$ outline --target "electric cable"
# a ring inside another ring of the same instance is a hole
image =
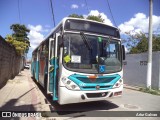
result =
[[[85,3],[89,14],[90,11],[86,0],[85,1]]]
[[[21,24],[21,18],[20,11],[20,7],[19,0],[18,1],[18,9],[19,21]]]
[[[54,26],[55,28],[55,20],[54,13],[53,9],[52,0],[50,0],[51,7],[53,20]]]
[[[111,15],[113,21],[116,27],[117,27],[117,25],[114,19],[111,9],[110,5],[108,0],[107,1],[107,2]]]

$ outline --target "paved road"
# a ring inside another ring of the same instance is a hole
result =
[[[129,111],[139,111],[138,113],[142,113],[140,111],[160,111],[160,96],[157,96],[146,93],[141,92],[128,89],[124,89],[124,92],[122,97],[111,99],[105,101],[101,101],[84,103],[72,104],[60,106],[57,102],[52,102],[51,96],[46,95],[43,91],[42,87],[34,81],[31,79],[31,75],[29,70],[26,70],[20,73],[14,80],[10,80],[0,91],[0,97],[1,95],[0,104],[0,109],[1,111],[5,110],[18,111],[52,111],[53,113],[47,112],[43,112],[43,115],[48,116],[53,116],[52,118],[48,117],[46,118],[49,120],[53,120],[53,118],[66,120],[73,119],[79,119],[77,120],[84,119],[90,119],[95,120],[99,119],[108,120],[116,119],[129,120],[137,119],[142,120],[151,120],[149,119],[159,120],[159,118],[143,117],[114,117],[116,118],[110,117],[103,117],[103,115],[110,114],[108,115],[116,114],[114,115],[121,114],[131,114],[126,112]],[[53,112],[53,111],[60,111],[66,111],[64,112]],[[120,112],[115,112],[117,111],[127,111],[122,113]],[[102,116],[100,117],[91,117],[93,116]],[[23,120],[23,118],[19,118],[18,120],[21,119]],[[42,119],[47,119],[45,118],[39,118]],[[59,117],[54,117],[57,116]]]
[[[59,112],[58,111],[56,115],[61,116],[61,117],[66,115],[70,116],[66,118],[82,119],[80,118],[83,117],[87,117],[89,119],[88,117],[94,116],[100,116],[102,117],[98,119],[106,119],[102,116],[106,114],[118,114],[117,111],[156,111],[160,111],[160,96],[156,96],[128,89],[124,89],[124,92],[123,97],[112,99],[104,101],[91,102],[85,103],[73,104],[60,106],[58,103],[51,102],[52,109],[49,110],[54,111],[54,109],[60,111],[67,111],[63,113]],[[123,119],[129,120],[132,119],[138,119],[136,118],[120,118]],[[152,119],[150,118],[142,118],[146,120]],[[108,113],[108,111],[115,111],[112,113]],[[96,118],[90,118],[90,119],[94,119],[96,120],[98,118],[94,117]],[[158,120],[158,118],[151,118],[153,119]],[[47,100],[51,101],[51,97]],[[139,118],[139,120],[143,119],[141,118]],[[125,112],[124,113],[121,114],[125,114]],[[109,118],[111,119],[113,119],[113,118]],[[137,112],[140,113],[142,112]],[[118,119],[120,119],[119,117]]]

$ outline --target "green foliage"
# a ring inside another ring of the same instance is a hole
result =
[[[160,95],[160,90],[153,89],[145,88],[140,88],[140,91],[147,93],[149,93],[155,95]]]
[[[83,19],[85,18],[81,15],[76,14],[72,14],[67,17],[81,18]]]
[[[30,39],[27,37],[27,33],[31,32],[29,31],[31,30],[27,29],[25,25],[16,24],[12,24],[10,27],[10,29],[12,29],[14,33],[12,35],[14,38],[15,36],[18,41],[22,41],[26,40],[26,41]]]
[[[13,34],[11,35],[7,35],[6,38],[5,38],[8,43],[15,47],[16,51],[19,55],[23,55],[23,54],[28,52],[30,46],[30,42],[28,37],[27,36],[30,31],[31,30],[27,29],[25,25],[16,24],[12,24],[10,27],[10,29],[11,29],[13,30]]]
[[[100,14],[97,16],[89,15],[86,19],[100,22],[104,22],[104,20]],[[69,17],[80,18],[84,19],[83,15],[74,14],[70,14],[72,15],[69,15]]]
[[[130,49],[130,53],[132,54],[137,53],[147,52],[148,50],[148,35],[147,37],[144,33],[140,32],[142,33],[138,33],[134,34],[134,35],[129,32],[125,34],[129,35],[128,41],[127,39],[126,41],[128,49]],[[153,35],[153,43],[152,41],[153,46],[152,50],[155,51],[160,51],[160,36],[157,36]]]
[[[96,21],[100,22],[104,22],[104,20],[101,15],[97,16],[89,15],[87,18],[87,19]]]
[[[23,55],[28,47],[30,46],[26,43],[25,42],[16,40],[16,38],[11,35],[7,35],[6,37],[6,41],[11,45],[15,47],[16,51],[18,54],[19,55]]]
[[[148,49],[148,43],[146,39],[141,39],[139,43],[134,47],[132,47],[130,53],[137,53],[146,52]]]
[[[160,36],[153,36],[153,51],[160,51]]]

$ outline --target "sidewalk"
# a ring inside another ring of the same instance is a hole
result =
[[[7,111],[12,112],[10,111],[17,112],[25,112],[30,111],[34,112],[39,111],[50,111],[50,102],[46,103],[47,101],[46,97],[44,95],[38,87],[31,77],[31,75],[30,70],[24,70],[12,80],[8,80],[6,84],[0,89],[0,111]],[[60,117],[56,118],[57,117],[50,117],[44,118],[46,117],[38,118],[32,117],[28,118],[22,117],[24,118],[16,118],[18,117],[11,119],[13,120],[44,120],[49,119],[58,120],[62,119]],[[47,117],[47,113],[43,113],[46,114]],[[7,120],[10,118],[6,119]],[[0,119],[2,119],[1,117]]]
[[[29,73],[31,71],[27,70],[24,70],[12,80],[8,80],[7,84],[2,88],[0,90],[0,97],[1,95],[0,104],[0,111],[38,111],[40,106],[40,101],[37,95],[37,89],[36,87],[31,80],[29,76],[30,76]]]

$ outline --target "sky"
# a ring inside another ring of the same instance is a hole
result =
[[[121,30],[121,36],[123,37],[124,33],[129,31],[136,32],[141,32],[148,33],[149,11],[149,0],[108,0],[110,5],[110,6],[116,25],[114,23],[106,0],[85,0],[71,0],[52,0],[54,10],[55,22],[56,25],[65,17],[73,13],[85,16],[86,17],[89,15],[94,15],[96,16],[100,14],[105,21],[105,23],[109,25],[116,26]],[[1,14],[0,23],[0,35],[5,38],[6,34],[13,34],[9,27],[13,24],[18,23],[26,25],[30,29],[30,33],[28,35],[31,45],[28,55],[28,58],[31,58],[31,53],[39,44],[50,32],[54,28],[54,24],[53,22],[51,9],[50,0],[0,0],[0,16]],[[153,0],[153,32],[160,35],[160,0]],[[19,11],[17,10],[19,5]]]

